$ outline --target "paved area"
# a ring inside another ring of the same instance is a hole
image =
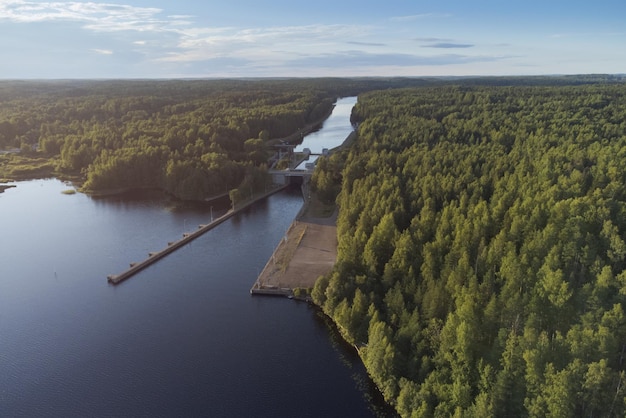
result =
[[[326,218],[313,218],[305,216],[299,220],[293,222],[285,237],[278,246],[257,281],[261,288],[294,289],[299,287],[306,288],[311,288],[319,276],[329,273],[336,261],[337,247],[336,227],[335,225],[336,215]]]

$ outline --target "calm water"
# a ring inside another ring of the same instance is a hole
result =
[[[324,121],[321,129],[306,136],[303,141],[294,151],[300,152],[305,148],[309,148],[312,153],[321,153],[324,148],[331,149],[341,144],[354,129],[350,123],[350,117],[352,109],[357,101],[357,97],[347,97],[338,100],[331,116]]]
[[[149,251],[157,250],[210,218],[210,207],[178,207],[157,192],[102,199],[60,193],[71,187],[55,179],[16,183],[17,187],[0,194],[0,417],[98,416],[317,417],[370,416],[388,413],[373,389],[353,351],[339,342],[333,330],[313,307],[285,299],[252,297],[247,292],[303,202],[297,190],[275,195],[235,217],[118,286],[108,285],[106,275],[123,271],[129,262],[143,260]],[[214,216],[224,209],[214,203]]]

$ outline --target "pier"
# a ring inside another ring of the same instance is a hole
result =
[[[180,248],[242,211],[258,201],[264,199],[273,194],[285,189],[288,185],[283,185],[263,194],[240,205],[234,209],[230,209],[223,215],[207,224],[199,225],[197,230],[183,233],[183,237],[176,241],[168,242],[166,247],[160,251],[150,252],[146,260],[139,262],[132,262],[129,269],[119,274],[107,276],[108,283],[116,285],[138,273],[147,267]]]

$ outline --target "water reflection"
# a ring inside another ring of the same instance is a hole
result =
[[[124,270],[130,262],[144,259],[149,251],[161,249],[166,242],[210,218],[210,205],[177,205],[161,192],[145,191],[120,197],[90,198],[82,194],[64,195],[60,192],[68,187],[57,179],[21,183],[2,197],[0,208],[0,382],[0,415],[37,417],[58,416],[203,416],[220,417],[243,416],[271,417],[292,416],[370,416],[378,401],[370,392],[363,368],[351,347],[344,345],[331,325],[311,307],[285,299],[251,298],[247,292],[303,203],[298,189],[278,194],[254,206],[116,287],[107,284],[106,275]]]

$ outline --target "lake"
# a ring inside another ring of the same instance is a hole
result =
[[[0,195],[0,417],[51,417],[117,416],[150,417],[189,416],[226,417],[362,417],[392,414],[368,378],[354,350],[341,341],[325,316],[312,306],[284,298],[251,297],[248,291],[303,203],[298,189],[281,192],[255,205],[116,287],[107,283],[106,276],[124,271],[130,262],[139,261],[203,223],[227,210],[227,203],[181,204],[156,191],[145,191],[105,198],[94,198],[81,194],[62,194],[72,186],[55,179],[20,182]]]

